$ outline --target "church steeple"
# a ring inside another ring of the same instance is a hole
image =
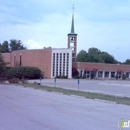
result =
[[[72,9],[73,9],[72,18],[71,28],[71,32],[68,34],[75,34],[74,23],[74,11],[75,7],[74,9],[74,3]]]
[[[71,33],[74,34],[74,13],[72,16],[72,20],[71,29]]]
[[[76,62],[77,48],[77,34],[75,33],[74,26],[74,4],[72,9],[73,9],[72,17],[71,30],[71,31],[68,35],[68,48],[71,48],[72,50],[72,62]]]

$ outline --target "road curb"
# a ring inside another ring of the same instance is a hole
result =
[[[96,98],[93,100],[98,101],[107,103],[114,104],[118,104],[115,102],[110,101],[99,99]]]

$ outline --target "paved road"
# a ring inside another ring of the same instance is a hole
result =
[[[117,124],[120,119],[123,118],[127,121],[130,119],[130,106],[121,105],[109,103],[105,103],[105,102],[87,99],[71,96],[64,95],[56,93],[48,92],[29,88],[25,88],[18,86],[12,86],[0,85],[0,130],[118,130]]]
[[[120,96],[126,97],[124,96],[130,97],[130,81],[122,81],[106,80],[80,80],[80,82],[79,89],[83,91],[86,91],[95,92],[108,94]],[[58,87],[70,89],[78,90],[78,87],[77,80],[62,80],[58,79],[56,83],[57,88]],[[50,86],[54,86],[54,80],[52,79],[43,79],[41,82],[41,84]],[[32,83],[35,82],[32,80],[33,81],[28,81]],[[40,82],[40,80],[35,80],[35,81]]]

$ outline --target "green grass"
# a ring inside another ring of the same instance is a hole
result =
[[[57,92],[62,93],[68,95],[74,95],[83,97],[91,99],[97,99],[109,101],[119,103],[117,104],[121,104],[130,105],[130,98],[128,97],[121,97],[105,94],[95,93],[89,92],[79,91],[66,89],[54,87],[51,87],[39,85],[27,84],[22,84],[22,86],[27,87],[32,87],[30,88],[45,90],[51,92]]]

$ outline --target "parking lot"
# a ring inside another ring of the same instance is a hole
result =
[[[98,100],[87,99],[74,96],[63,95],[63,94],[51,92],[47,92],[42,90],[38,90],[30,88],[25,88],[20,86],[8,85],[0,85],[0,130],[118,130],[118,122],[123,118],[127,122],[130,118],[130,106],[122,105],[111,103],[106,102]]]
[[[81,79],[79,85],[79,90],[84,91],[94,92],[108,94],[112,95],[121,96],[126,97],[124,96],[130,97],[130,81],[116,80],[85,80]],[[38,80],[36,80],[35,81],[40,83],[41,81],[41,84],[54,87],[59,87],[69,89],[78,90],[78,80],[74,79],[57,79],[55,84],[55,82],[54,79],[43,79],[42,81]],[[35,82],[33,81],[35,80],[30,80],[32,81],[28,81],[31,83]]]

